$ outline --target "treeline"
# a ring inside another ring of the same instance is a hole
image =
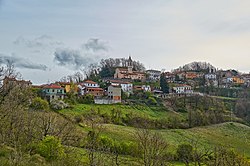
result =
[[[70,82],[81,82],[85,78],[93,80],[99,82],[99,79],[103,78],[112,77],[114,76],[115,70],[118,67],[128,67],[128,59],[124,58],[109,58],[107,59],[102,59],[99,63],[95,63],[91,64],[86,68],[82,69],[80,72],[76,72],[75,74],[63,77],[61,80],[61,81]],[[145,67],[144,66],[141,62],[137,61],[132,61],[133,70],[138,71],[145,71]]]

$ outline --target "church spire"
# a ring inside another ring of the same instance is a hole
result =
[[[131,56],[129,56],[128,63],[128,73],[132,73],[132,67],[133,69],[132,61],[133,63]]]

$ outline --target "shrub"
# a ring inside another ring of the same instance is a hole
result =
[[[69,105],[64,102],[65,101],[60,100],[53,100],[52,102],[51,100],[50,107],[55,110],[59,110],[70,107],[68,106]]]

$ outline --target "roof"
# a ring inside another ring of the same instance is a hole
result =
[[[103,89],[101,88],[99,88],[87,87],[88,90],[92,89],[91,90],[103,91]]]
[[[97,83],[91,80],[87,80],[82,83],[94,84],[98,84]]]
[[[56,84],[65,85],[71,85],[73,83],[67,82],[56,82]]]
[[[191,85],[183,84],[178,84],[173,87],[186,87]]]
[[[108,87],[120,88],[122,88],[118,85],[119,86],[116,85],[111,85]]]
[[[119,67],[115,68],[117,69],[125,71],[128,71],[128,68],[124,67]]]
[[[3,79],[6,81],[13,81],[19,83],[33,84],[32,83],[29,79],[29,81],[23,80],[18,80],[14,77],[7,77],[7,76]]]
[[[151,69],[149,70],[145,71],[147,72],[152,72],[161,73],[161,71]]]
[[[46,85],[42,87],[45,89],[63,89],[61,86],[53,84],[49,84],[51,85]]]
[[[133,84],[130,82],[126,82],[119,80],[110,80],[111,83],[115,83],[126,84]]]

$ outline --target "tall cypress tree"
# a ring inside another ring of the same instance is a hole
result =
[[[160,77],[160,85],[161,89],[163,92],[164,93],[169,93],[169,87],[167,82],[166,77],[164,73],[162,73]]]

